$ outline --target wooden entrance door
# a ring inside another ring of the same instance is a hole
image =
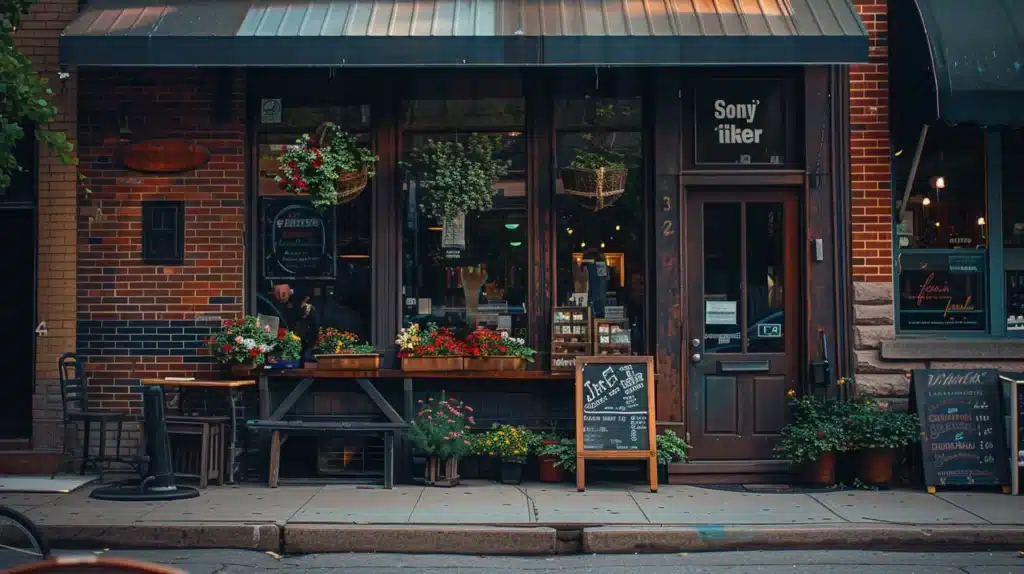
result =
[[[686,236],[688,311],[688,337],[685,344],[688,363],[687,393],[688,427],[695,460],[770,460],[779,433],[787,419],[787,391],[796,388],[798,379],[798,278],[797,241],[799,229],[795,191],[763,190],[736,192],[725,190],[688,192]]]

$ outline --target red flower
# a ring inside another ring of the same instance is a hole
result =
[[[225,320],[222,326],[225,327],[229,327],[232,325],[232,321],[228,320]]]
[[[317,159],[313,160],[311,164],[313,168],[318,168],[322,167],[323,163],[321,160]]]
[[[229,344],[225,344],[223,347],[223,351],[226,353],[231,352],[232,348],[233,347]]]
[[[277,338],[279,339],[283,339],[285,338],[287,334],[287,330],[283,328],[279,328],[277,332]]]
[[[825,434],[826,433],[822,430],[819,430],[818,433],[818,438],[824,438]]]
[[[249,356],[253,358],[257,357],[260,353],[257,349],[254,348],[249,351]]]
[[[308,183],[304,180],[299,179],[296,183],[296,186],[301,189],[305,189],[308,187]]]
[[[499,346],[499,351],[503,353],[507,352],[507,347],[505,346]]]
[[[299,166],[298,165],[297,161],[293,160],[289,162],[289,167],[293,169],[295,169]]]

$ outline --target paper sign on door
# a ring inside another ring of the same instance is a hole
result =
[[[737,301],[705,301],[705,325],[737,325]]]

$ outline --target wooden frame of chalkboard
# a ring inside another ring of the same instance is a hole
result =
[[[1009,410],[1006,416],[1007,422],[1008,443],[1010,447],[1010,457],[1011,495],[1020,495],[1020,484],[1021,470],[1024,465],[1024,457],[1020,456],[1021,449],[1024,448],[1024,438],[1022,434],[1024,427],[1021,423],[1021,418],[1024,410],[1024,373],[1012,373],[1008,375],[1000,375],[1001,380],[1006,387],[1004,395],[1008,402]]]
[[[921,447],[924,482],[929,493],[936,493],[936,487],[959,486],[1001,486],[1008,494],[1009,470],[1002,408],[1002,389],[998,372],[994,369],[914,369],[911,374],[913,390],[922,433]]]
[[[579,491],[585,491],[585,461],[589,459],[622,460],[648,460],[650,488],[652,492],[657,492],[658,488],[654,374],[654,358],[650,356],[583,356],[576,359],[575,396],[576,409],[577,487]],[[603,368],[598,384],[586,379],[588,368],[596,365]],[[606,438],[613,424],[630,434],[622,438]],[[586,416],[597,417],[593,422],[603,423],[602,427],[593,427],[594,434],[587,433]],[[590,399],[591,411],[585,410],[586,392],[592,393]],[[625,443],[627,447],[615,449],[607,448],[605,442],[618,445]],[[587,449],[588,438],[592,439],[589,444],[601,444],[602,448]],[[621,404],[609,404],[610,400],[617,397]],[[641,389],[644,395],[635,397]],[[635,402],[630,406],[630,396]],[[630,443],[639,448],[629,448]],[[595,405],[600,398],[606,399]],[[637,377],[638,371],[642,373],[642,377]],[[645,423],[645,427],[637,423]]]

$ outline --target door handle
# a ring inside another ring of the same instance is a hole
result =
[[[691,356],[691,362],[694,364],[698,364],[700,363],[702,359],[702,355],[699,353],[693,353]]]

